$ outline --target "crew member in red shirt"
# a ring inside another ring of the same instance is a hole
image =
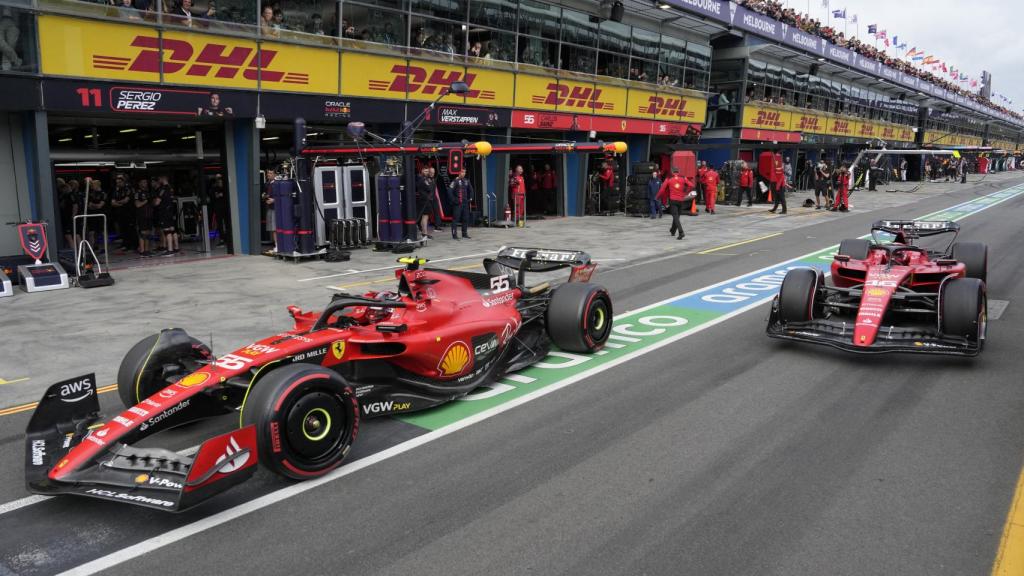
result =
[[[600,184],[600,199],[599,212],[610,212],[614,211],[610,205],[610,193],[614,185],[615,178],[614,171],[609,162],[603,162],[601,170],[599,174]]]
[[[552,168],[550,164],[545,164],[544,170],[541,174],[541,191],[543,196],[545,207],[545,212],[556,215],[557,211],[556,193],[557,187],[557,177],[555,172]]]
[[[525,226],[525,203],[526,187],[523,175],[523,166],[517,165],[511,178],[510,177],[509,189],[510,195],[513,201],[513,213],[517,226]]]
[[[739,207],[742,203],[743,197],[745,194],[747,198],[747,206],[752,206],[754,177],[753,179],[753,172],[746,163],[743,163],[739,178],[739,188],[737,200],[735,205]]]
[[[840,169],[838,177],[838,189],[836,202],[831,211],[848,211],[848,203],[849,187],[851,176],[847,165],[843,164]]]
[[[774,201],[773,206],[770,212],[775,213],[781,204],[781,210],[780,214],[787,214],[787,208],[785,194],[787,183],[781,161],[776,158],[776,168],[774,171],[772,183],[773,188],[772,191]]]
[[[715,204],[717,197],[719,178],[719,173],[709,166],[704,175],[704,190],[705,212],[715,214]]]
[[[705,161],[700,161],[696,177],[696,188],[698,193],[697,197],[703,201],[705,176],[708,169]]]
[[[656,197],[663,205],[667,202],[672,218],[672,224],[670,230],[670,235],[674,235],[678,232],[677,239],[682,239],[685,235],[679,216],[683,209],[683,202],[689,198],[693,198],[693,181],[679,174],[678,168],[674,168],[672,177],[668,178],[662,185]]]

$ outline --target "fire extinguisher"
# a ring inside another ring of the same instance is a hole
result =
[[[504,212],[504,219],[506,223],[511,222],[511,209],[507,206],[506,205]]]

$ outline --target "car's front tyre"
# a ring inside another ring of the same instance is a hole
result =
[[[243,427],[252,424],[256,424],[259,457],[261,464],[277,474],[288,478],[301,480],[323,475],[341,464],[348,454],[357,435],[359,422],[359,407],[353,388],[336,372],[311,364],[297,363],[275,369],[252,385],[243,404],[241,418]]]

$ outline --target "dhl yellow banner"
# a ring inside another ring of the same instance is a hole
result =
[[[621,116],[626,113],[627,92],[625,88],[564,79],[550,78],[520,74],[516,78],[516,90],[515,103],[516,107],[565,112],[576,112],[590,114]]]
[[[743,127],[750,128],[783,131],[792,131],[792,112],[779,108],[751,105],[744,105],[743,120]]]
[[[470,90],[465,96],[451,95],[443,97],[441,102],[464,103],[508,107],[512,106],[513,98],[514,75],[510,72],[467,67],[459,65],[381,56],[350,52],[342,54],[342,93],[346,95],[386,98],[399,98],[420,101],[433,101],[454,82],[461,81],[469,85]]]
[[[628,92],[628,100],[627,117],[642,118],[666,121],[686,122],[703,124],[706,116],[706,101],[701,98],[697,98],[663,92],[656,92],[630,88]]]
[[[913,142],[915,138],[915,134],[910,127],[901,126],[889,124],[876,124],[876,137],[889,141]]]
[[[859,128],[859,122],[850,119],[846,117],[831,117],[828,119],[827,134],[836,136],[857,137]]]
[[[819,134],[825,134],[827,130],[828,117],[810,112],[802,112],[794,111],[791,116],[792,120],[792,130],[804,133]]]
[[[924,136],[924,144],[934,146],[982,146],[982,138],[974,136],[938,132],[934,131],[927,131]]]
[[[254,41],[189,32],[167,31],[160,37],[157,30],[145,27],[106,23],[42,14],[39,18],[40,45],[42,49],[42,70],[44,74],[149,82],[160,82],[162,69],[164,82],[192,85],[239,88],[256,88],[259,82],[264,89],[303,92],[336,94],[338,89],[338,58],[336,52],[267,42],[260,51]]]

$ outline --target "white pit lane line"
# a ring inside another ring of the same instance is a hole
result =
[[[442,428],[430,432],[343,466],[322,477],[289,486],[138,543],[63,572],[60,576],[84,576],[94,574],[226,523],[230,521],[334,481],[448,435],[618,366],[724,322],[734,317],[764,305],[776,297],[773,293],[689,330],[654,343],[609,362],[581,372],[545,387]],[[650,309],[731,283],[747,276],[779,268],[829,249],[838,249],[836,244],[775,264],[653,303],[615,316],[616,320],[635,315]],[[957,219],[978,214],[1021,195],[1017,194],[984,206]],[[940,210],[944,211],[976,201],[971,200]]]

